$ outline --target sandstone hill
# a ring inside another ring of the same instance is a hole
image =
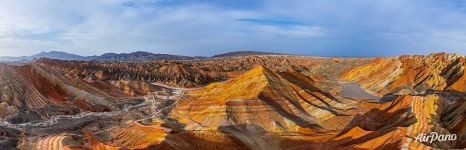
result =
[[[424,92],[428,90],[439,91],[447,90],[455,92],[464,93],[466,90],[465,69],[466,61],[464,56],[456,54],[451,54],[439,53],[426,56],[417,55],[415,56],[404,56],[388,58],[377,58],[365,65],[356,67],[348,70],[341,75],[341,79],[355,81],[361,84],[362,86],[373,94],[382,95],[407,92],[412,94],[417,93]]]
[[[466,149],[466,128],[465,57],[458,54],[437,53],[429,55],[413,55],[373,58],[327,58],[303,56],[249,56],[225,57],[197,60],[167,60],[143,62],[93,61],[69,61],[42,59],[28,64],[16,65],[0,64],[0,141],[0,145],[6,149],[95,149],[100,150],[121,149],[302,149]],[[443,135],[456,135],[458,139],[451,141],[418,141],[415,137],[433,132]],[[372,98],[357,96],[362,92]]]

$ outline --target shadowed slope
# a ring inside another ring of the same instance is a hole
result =
[[[1,101],[9,104],[7,105],[14,106],[19,109],[34,109],[43,107],[47,105],[47,99],[35,88],[33,84],[29,83],[20,73],[16,72],[14,68],[0,63],[0,85],[3,89],[1,91]]]
[[[340,116],[344,117],[345,110],[351,107],[340,102],[329,95],[324,93],[311,85],[311,80],[304,81],[296,85],[290,82],[281,76],[261,66],[258,66],[250,71],[231,80],[221,83],[213,83],[203,88],[186,93],[184,98],[173,110],[171,116],[181,119],[183,123],[189,124],[187,128],[198,128],[223,126],[243,124],[255,124],[260,126],[269,131],[278,132],[285,130],[298,131],[306,129],[313,129],[319,131],[326,128],[335,129],[340,125],[325,123],[335,117]],[[344,126],[345,122],[341,122],[340,126]],[[290,79],[294,77],[288,75]]]
[[[465,57],[457,54],[451,54],[439,53],[426,56],[418,55],[404,56],[388,58],[377,58],[368,64],[347,70],[340,76],[341,79],[346,80],[356,81],[362,85],[362,87],[368,90],[368,92],[382,96],[389,93],[409,93],[413,94],[426,91],[426,89],[439,90],[450,90],[458,92],[463,92],[466,90],[464,85],[466,73],[464,75]]]

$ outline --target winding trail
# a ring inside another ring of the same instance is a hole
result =
[[[157,107],[152,107],[153,112],[154,112],[153,116],[159,116],[159,114],[168,109],[171,109],[179,103],[183,98],[185,92],[188,91],[197,89],[199,88],[183,88],[173,87],[159,83],[152,83],[153,85],[158,86],[172,90],[173,95],[168,98],[173,100],[175,101],[171,104],[163,108],[159,109],[155,108]],[[154,105],[156,103],[156,99],[154,97],[153,102]]]
[[[124,105],[122,109],[117,111],[105,112],[81,112],[77,114],[73,115],[62,115],[54,116],[49,119],[42,121],[35,121],[24,123],[17,124],[13,124],[7,121],[0,121],[0,126],[4,127],[23,131],[27,129],[34,128],[46,128],[61,123],[67,123],[64,121],[71,122],[79,122],[80,119],[93,118],[110,118],[125,114],[132,109],[146,106],[152,104],[151,108],[154,112],[152,116],[157,116],[165,110],[173,108],[182,98],[186,90],[191,90],[193,89],[183,88],[171,87],[163,84],[153,83],[153,85],[159,86],[168,89],[172,90],[173,95],[166,96],[156,95],[148,95],[144,96],[144,102],[134,105],[127,105],[129,104]],[[170,99],[175,101],[171,104],[161,109],[157,109],[156,105],[157,103],[157,99]]]
[[[60,120],[70,119],[73,120],[77,120],[82,118],[97,117],[113,117],[118,116],[127,112],[131,109],[141,107],[148,105],[148,101],[145,101],[141,103],[136,105],[124,105],[123,109],[118,111],[104,112],[81,112],[77,114],[73,115],[62,115],[54,116],[47,120],[38,122],[36,121],[24,123],[16,124],[12,124],[7,121],[2,121],[0,122],[0,126],[8,128],[11,128],[19,130],[23,130],[27,128],[35,127],[39,127],[44,128],[55,125],[56,124],[61,123]]]

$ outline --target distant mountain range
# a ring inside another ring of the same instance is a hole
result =
[[[17,57],[5,56],[0,56],[0,61],[9,62],[19,62],[23,61],[25,62],[30,61],[34,59],[47,58],[51,59],[68,60],[79,60],[88,61],[92,60],[103,61],[143,61],[164,60],[185,60],[200,59],[209,58],[211,57],[193,56],[195,57],[189,56],[178,55],[166,54],[155,54],[153,53],[140,51],[128,53],[119,53],[121,54],[113,53],[106,53],[101,55],[95,56],[82,56],[68,53],[60,51],[50,51],[48,52],[43,52],[30,56],[21,56]],[[257,51],[234,51],[236,52],[231,52],[215,55],[211,58],[222,57],[246,56],[253,55],[285,55],[280,53],[263,52]]]
[[[27,61],[35,59],[44,58],[56,59],[67,60],[82,60],[86,59],[86,57],[78,55],[68,53],[59,51],[52,51],[48,52],[41,52],[41,53],[30,56],[24,56],[16,57],[4,56],[0,57],[0,61]]]
[[[113,61],[138,61],[157,60],[187,60],[199,58],[203,58],[205,57],[200,57],[198,56],[194,57],[178,55],[164,54],[155,54],[147,52],[137,51],[139,52],[125,53],[118,54],[114,53],[106,53],[102,55],[98,56],[96,56],[92,59],[91,60]]]
[[[212,56],[213,57],[229,57],[242,56],[259,55],[286,55],[288,54],[278,53],[269,52],[253,51],[236,51],[234,52],[229,52],[225,53]]]

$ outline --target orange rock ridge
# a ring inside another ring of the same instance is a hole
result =
[[[420,56],[416,55],[412,56],[404,56],[388,58],[379,58],[373,59],[370,63],[347,70],[339,77],[343,80],[354,81],[359,83],[369,92],[381,96],[391,93],[403,92],[423,91],[426,89],[439,90],[451,90],[459,92],[465,92],[465,83],[465,57],[461,55],[455,54],[438,53],[425,56]]]

